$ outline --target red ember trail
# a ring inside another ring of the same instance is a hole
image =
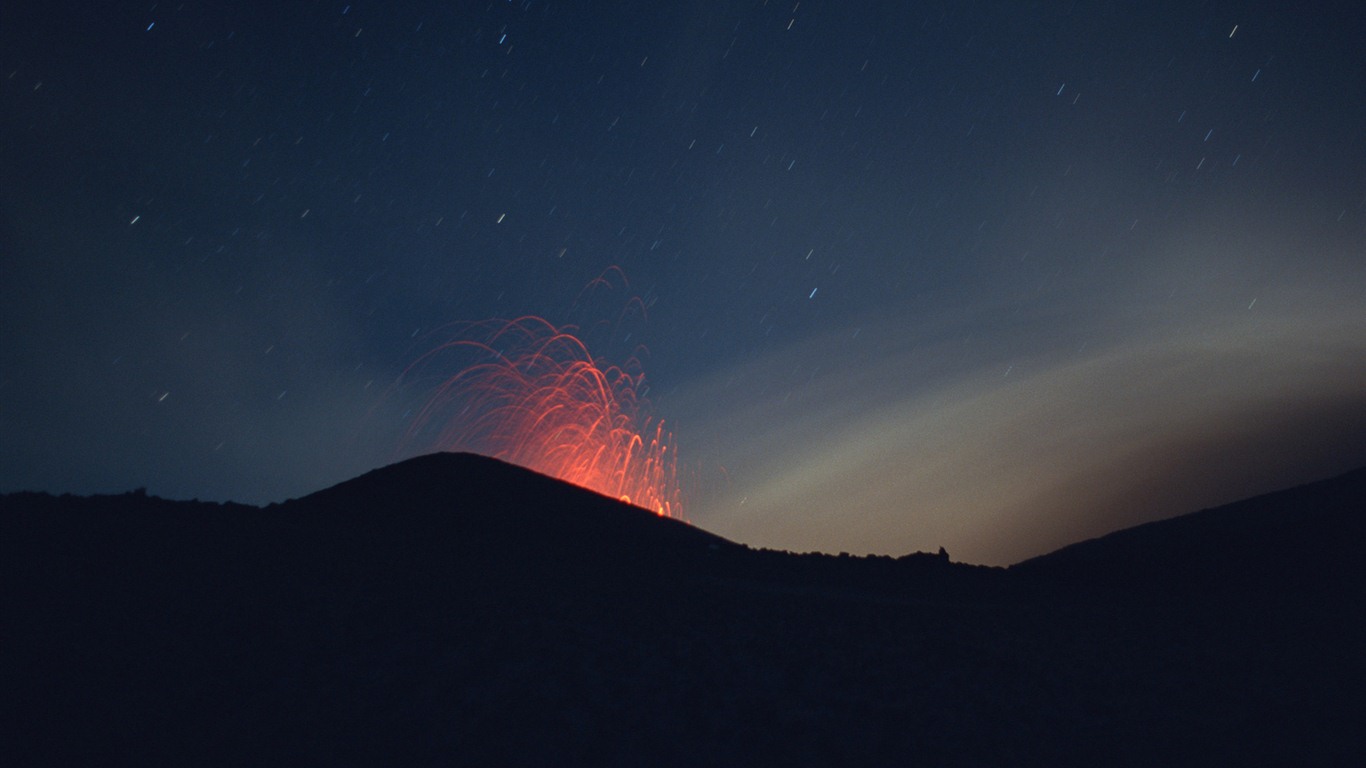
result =
[[[408,379],[417,369],[430,370],[437,359],[454,352],[478,360],[441,382],[412,421],[407,436],[410,443],[422,432],[435,430],[434,449],[478,451],[655,511],[662,516],[683,517],[672,438],[662,422],[651,419],[638,360],[632,358],[625,369],[594,359],[571,325],[558,328],[542,318],[529,316],[511,320],[491,320],[470,325],[460,339],[443,344],[416,361],[403,376]]]

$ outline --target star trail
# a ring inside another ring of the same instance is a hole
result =
[[[1119,527],[1345,471],[1366,461],[1366,85],[1349,6],[1299,9],[1267,2],[1047,4],[856,2],[366,2],[106,4],[59,2],[0,10],[0,491],[104,492],[144,486],[157,495],[263,503],[300,495],[400,457],[416,404],[384,397],[443,327],[530,315],[581,330],[594,358],[641,363],[640,389],[672,432],[691,522],[748,544],[806,550],[897,553],[946,546],[957,559],[1004,564]],[[613,267],[626,276],[643,315],[626,328],[580,300],[584,286]]]

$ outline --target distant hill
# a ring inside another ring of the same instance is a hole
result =
[[[1013,566],[1012,572],[1096,586],[1165,591],[1177,595],[1246,590],[1255,586],[1262,591],[1254,599],[1265,600],[1270,589],[1286,599],[1297,600],[1330,584],[1339,596],[1342,590],[1359,591],[1366,587],[1366,467],[1339,477],[1169,519],[1148,523],[1076,544]]]
[[[1360,764],[1366,671],[1360,603],[1364,472],[1115,534],[1005,569],[957,564],[937,554],[860,558],[760,551],[508,464],[473,455],[435,454],[392,465],[308,496],[263,508],[156,499],[139,493],[83,498],[20,493],[0,497],[0,751],[4,764],[653,765],[790,764]]]

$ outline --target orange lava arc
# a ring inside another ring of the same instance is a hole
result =
[[[469,326],[459,339],[443,344],[417,360],[403,377],[435,367],[452,353],[473,362],[440,383],[409,425],[408,440],[435,431],[435,450],[472,450],[505,460],[671,517],[684,517],[672,437],[661,420],[651,419],[639,362],[633,357],[624,368],[595,360],[572,327],[558,328],[542,318],[529,316],[511,320],[491,320]]]

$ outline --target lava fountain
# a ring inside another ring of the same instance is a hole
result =
[[[444,343],[418,359],[403,376],[409,380],[440,369],[452,356],[467,363],[459,372],[441,380],[410,423],[406,443],[419,442],[436,450],[469,450],[483,453],[651,510],[663,516],[684,517],[672,436],[651,414],[639,360],[633,356],[622,368],[594,358],[573,326],[558,327],[539,317],[526,316],[512,320],[489,320],[462,327],[455,340]]]

